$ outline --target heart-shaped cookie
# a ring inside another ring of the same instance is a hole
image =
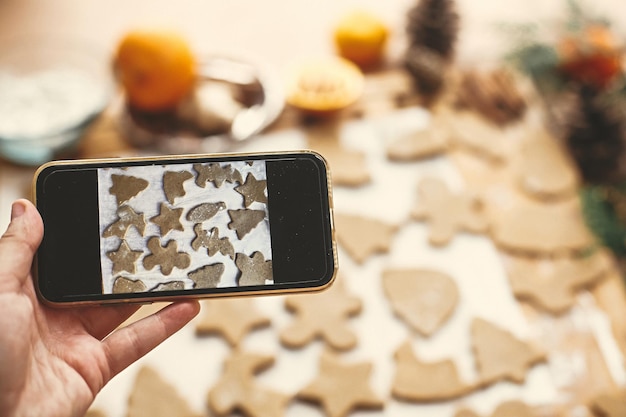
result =
[[[388,270],[383,273],[383,284],[385,292],[395,313],[421,334],[425,336],[430,336],[449,318],[458,303],[459,295],[455,282],[448,276],[440,272],[424,269],[399,269],[395,270]]]

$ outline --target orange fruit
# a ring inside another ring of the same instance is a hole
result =
[[[353,62],[361,67],[369,67],[378,63],[382,58],[386,45],[389,31],[386,25],[376,16],[367,12],[358,10],[345,15],[338,23],[334,32],[334,40],[339,54],[343,57]]]
[[[156,29],[130,31],[122,38],[117,48],[114,59],[114,66],[118,77],[126,93],[129,104],[140,110],[151,112],[159,112],[173,109],[182,99],[190,93],[194,86],[196,78],[196,65],[194,56],[186,40],[176,32]]]

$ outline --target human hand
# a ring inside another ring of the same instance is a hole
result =
[[[191,301],[175,303],[152,315],[123,328],[115,329],[139,308],[131,305],[69,309],[53,309],[41,304],[36,295],[31,275],[33,257],[43,236],[43,223],[35,207],[26,200],[17,200],[12,207],[11,222],[6,232],[0,239],[0,416],[7,417],[43,416],[52,417],[83,416],[97,394],[110,379],[181,328],[199,312],[199,302]]]

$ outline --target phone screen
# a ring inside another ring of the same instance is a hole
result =
[[[40,171],[36,184],[37,204],[44,221],[44,238],[38,254],[37,273],[39,292],[46,299],[55,303],[173,296],[177,294],[215,294],[248,291],[266,291],[323,286],[334,276],[335,262],[327,171],[322,159],[311,153],[188,158],[165,160],[53,165]]]

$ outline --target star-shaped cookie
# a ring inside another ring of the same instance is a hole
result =
[[[112,185],[109,189],[109,192],[116,197],[117,204],[120,205],[128,201],[137,195],[142,191],[147,188],[149,184],[147,180],[131,176],[113,174],[111,175]]]
[[[237,182],[241,184],[243,180],[240,172],[229,164],[222,166],[217,163],[211,163],[207,164],[194,164],[193,169],[197,172],[196,183],[199,186],[204,188],[207,182],[212,182],[216,188],[221,187],[224,182],[232,183]]]
[[[115,222],[108,226],[103,232],[103,237],[106,238],[114,236],[124,239],[128,230],[133,226],[142,237],[145,231],[146,222],[143,214],[135,212],[131,206],[123,205],[117,209],[118,218]]]
[[[245,183],[239,185],[235,187],[235,191],[242,195],[244,199],[244,203],[245,207],[249,207],[253,202],[267,203],[267,197],[266,193],[267,189],[267,180],[257,180],[252,174],[248,174],[246,178]]]
[[[225,202],[218,202],[216,203],[203,203],[196,206],[190,209],[186,216],[187,220],[188,220],[194,223],[201,223],[214,217],[217,213],[226,208]]]
[[[227,255],[232,259],[236,258],[234,248],[228,237],[219,238],[219,229],[215,227],[208,232],[203,229],[201,224],[195,224],[194,229],[196,237],[192,240],[191,245],[194,250],[198,251],[201,247],[205,247],[209,256],[213,256],[218,252],[223,255]]]
[[[257,226],[260,222],[264,220],[266,216],[266,212],[262,210],[240,209],[242,210],[228,210],[228,213],[232,221],[228,223],[228,229],[236,231],[237,236],[240,240]]]
[[[545,361],[545,355],[527,342],[520,340],[511,333],[483,319],[475,318],[471,324],[472,347],[475,357],[479,376],[483,384],[487,385],[502,380],[506,380],[520,384],[524,382],[528,369],[537,363]]]
[[[223,263],[219,263],[207,265],[202,267],[188,273],[188,278],[194,282],[194,288],[216,288],[218,285],[225,268]]]
[[[470,195],[453,193],[442,180],[430,177],[422,179],[418,186],[419,200],[412,212],[413,219],[429,222],[429,240],[432,245],[441,246],[448,244],[457,231],[466,231],[477,233],[486,231],[488,226],[479,200]]]
[[[185,195],[184,182],[188,180],[194,175],[187,171],[176,172],[174,171],[166,171],[163,176],[163,190],[167,199],[170,204],[174,204],[176,198],[181,197]]]
[[[254,375],[270,367],[274,362],[274,357],[267,355],[255,354],[242,351],[237,348],[224,364],[224,372],[208,394],[208,405],[211,411],[220,416],[229,415],[238,410],[248,417],[283,417],[290,398],[286,395],[263,387],[254,380]]]
[[[196,335],[207,335],[218,334],[224,337],[231,346],[238,346],[247,334],[256,329],[267,327],[270,325],[270,319],[259,311],[256,307],[253,299],[247,298],[226,298],[207,301],[202,304],[203,315],[196,326]]]
[[[301,348],[316,338],[321,338],[329,345],[335,349],[346,350],[353,348],[357,341],[356,335],[350,330],[347,324],[349,317],[360,313],[362,305],[360,299],[348,294],[341,280],[337,279],[335,283],[328,289],[319,293],[288,296],[285,300],[285,307],[296,314],[295,320],[280,333],[280,340],[286,346],[292,348]]]
[[[273,280],[272,264],[272,260],[266,260],[261,252],[256,251],[250,256],[238,252],[235,258],[235,263],[240,272],[240,275],[238,281],[238,285],[241,286],[264,285],[267,280]]]
[[[143,261],[143,265],[146,270],[150,270],[158,266],[159,266],[163,275],[170,275],[174,267],[181,269],[187,268],[190,264],[191,260],[189,254],[178,252],[177,241],[171,240],[162,248],[159,237],[151,237],[148,241],[147,246],[151,253],[144,257]]]
[[[142,251],[132,251],[126,241],[122,241],[118,249],[107,253],[107,257],[112,261],[113,265],[112,270],[112,274],[115,275],[124,271],[134,274],[136,271],[136,267],[135,263],[137,260],[143,253]]]
[[[315,379],[301,390],[297,395],[298,398],[321,404],[329,417],[345,417],[353,410],[358,408],[369,409],[383,409],[384,401],[369,387],[369,381],[371,377],[372,365],[366,362],[348,364],[340,362],[335,356],[324,352],[320,359],[319,373]]]
[[[163,201],[160,206],[160,211],[158,215],[151,218],[150,220],[160,228],[161,237],[165,237],[171,230],[177,230],[182,231],[184,230],[183,226],[180,221],[181,216],[184,208],[171,208]]]

